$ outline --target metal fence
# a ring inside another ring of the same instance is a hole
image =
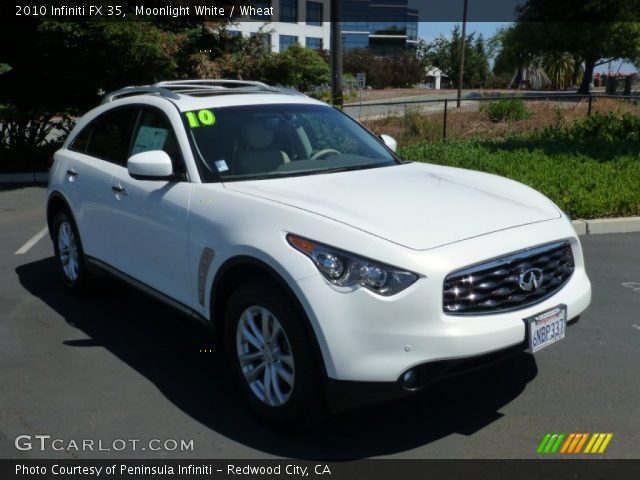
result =
[[[630,112],[640,115],[640,95],[616,96],[600,94],[583,95],[577,94],[542,94],[521,96],[492,96],[463,99],[459,108],[455,98],[442,98],[430,100],[417,100],[401,102],[371,102],[359,104],[351,104],[344,107],[345,112],[362,123],[377,134],[385,133],[394,137],[402,144],[415,139],[431,140],[453,138],[499,138],[516,134],[528,133],[545,128],[560,128],[573,124],[576,119],[587,117],[597,112],[604,113],[613,111]],[[495,112],[501,110],[496,104],[506,99],[517,99],[515,103],[521,103],[521,107],[506,107],[509,111],[518,110],[514,116],[496,117]]]

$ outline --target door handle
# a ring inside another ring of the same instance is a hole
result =
[[[112,191],[118,195],[128,195],[128,191],[124,187],[119,184],[112,186]]]
[[[68,169],[66,173],[71,177],[75,178],[79,176],[79,173],[73,168],[69,169]]]

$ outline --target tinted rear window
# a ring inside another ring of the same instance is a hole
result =
[[[125,107],[108,111],[100,116],[92,122],[91,129],[91,133],[86,151],[87,154],[122,165],[126,165],[132,133],[137,118],[138,108],[134,107]]]

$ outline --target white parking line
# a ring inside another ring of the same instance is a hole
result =
[[[48,231],[48,227],[45,225],[40,231],[31,238],[15,252],[15,255],[21,255],[26,253],[40,240],[46,235]]]

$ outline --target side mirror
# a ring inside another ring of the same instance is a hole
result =
[[[397,141],[393,138],[390,136],[385,134],[381,134],[380,137],[386,146],[394,152],[396,152],[397,146]]]
[[[173,175],[173,168],[171,160],[169,156],[166,152],[159,150],[153,150],[132,155],[127,162],[127,168],[131,177],[141,180],[166,180]]]

